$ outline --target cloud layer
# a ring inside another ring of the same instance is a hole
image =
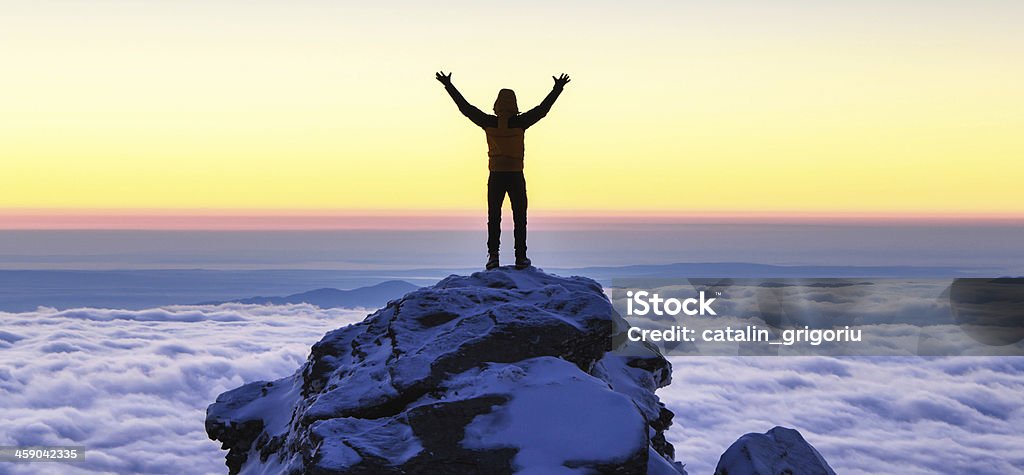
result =
[[[0,464],[0,473],[20,474],[145,473],[225,473],[224,452],[207,438],[203,424],[206,408],[220,393],[249,381],[279,378],[292,373],[307,357],[310,346],[327,331],[364,318],[366,310],[318,309],[308,305],[267,306],[228,304],[216,306],[175,306],[136,311],[110,309],[40,310],[24,313],[0,313],[0,445],[78,445],[87,447],[87,460],[80,464]],[[843,474],[1012,473],[1024,465],[1024,403],[1024,357],[897,358],[751,357],[674,357],[674,383],[658,393],[676,414],[676,424],[667,435],[691,474],[710,473],[722,452],[740,435],[782,425],[797,428]]]
[[[816,447],[837,472],[845,475],[962,473],[995,474],[1017,473],[1024,465],[1024,406],[1019,395],[1024,394],[1024,357],[950,357],[946,358],[894,357],[833,358],[827,357],[673,357],[673,384],[658,394],[676,414],[676,424],[666,436],[676,446],[677,456],[693,474],[712,473],[718,456],[740,435],[750,432],[764,432],[777,424],[798,429]]]
[[[278,378],[293,373],[308,355],[310,346],[330,330],[364,318],[366,311],[316,308],[308,305],[267,306],[229,304],[217,306],[183,306],[135,311],[100,309],[77,309],[60,312],[45,308],[23,314],[0,313],[0,358],[0,445],[77,445],[86,447],[86,462],[74,465],[48,463],[0,464],[0,473],[22,474],[53,473],[225,473],[224,454],[216,443],[207,438],[203,424],[206,408],[220,393],[249,381]]]

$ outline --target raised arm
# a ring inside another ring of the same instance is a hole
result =
[[[521,115],[521,124],[524,129],[531,126],[547,115],[556,100],[563,90],[565,85],[570,82],[569,75],[562,74],[558,77],[551,76],[554,82],[553,88],[541,103],[537,106],[526,112]]]
[[[436,79],[444,85],[446,90],[456,104],[461,113],[471,120],[476,125],[482,127],[487,127],[487,121],[488,115],[468,102],[455,87],[452,83],[451,78],[451,73],[445,75],[442,71],[436,73]]]

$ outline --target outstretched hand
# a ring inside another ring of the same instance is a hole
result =
[[[451,77],[453,73],[449,72],[446,76],[442,71],[436,72],[436,79],[440,82],[446,87],[452,85]]]
[[[563,73],[558,77],[552,76],[556,87],[563,87],[571,81],[568,75]]]

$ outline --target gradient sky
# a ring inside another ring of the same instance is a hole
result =
[[[409,209],[458,210],[482,208],[487,152],[482,131],[460,115],[432,74],[437,70],[454,71],[453,80],[471,102],[488,111],[498,87],[515,88],[523,108],[536,104],[551,87],[551,75],[566,71],[573,79],[549,116],[527,134],[527,171],[532,209],[933,214],[950,213],[1024,215],[1024,11],[1020,1],[676,2],[439,2],[101,1],[5,1],[0,16],[0,209],[27,208]]]

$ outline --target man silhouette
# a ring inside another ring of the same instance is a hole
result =
[[[442,83],[462,114],[485,131],[488,145],[489,173],[487,192],[488,210],[488,258],[485,269],[492,269],[499,266],[499,259],[501,210],[505,195],[508,194],[512,209],[514,225],[515,255],[515,265],[517,269],[529,267],[532,263],[526,254],[527,199],[524,172],[524,131],[547,115],[556,99],[570,80],[568,75],[553,76],[554,85],[552,90],[539,105],[524,113],[519,113],[515,93],[510,89],[501,89],[494,104],[494,115],[487,114],[469,103],[452,84],[450,72],[446,76],[442,70],[436,74],[436,79]]]

